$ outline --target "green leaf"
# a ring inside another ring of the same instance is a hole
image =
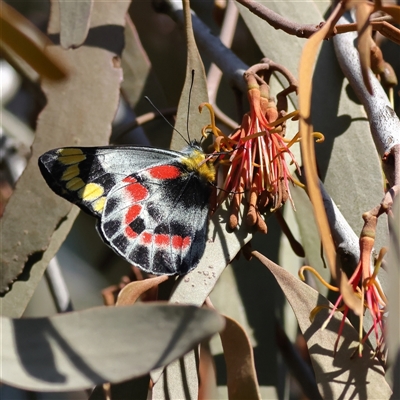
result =
[[[184,306],[149,304],[139,304],[134,306],[118,307],[102,307],[45,318],[27,319],[14,319],[2,318],[2,359],[7,368],[3,369],[1,379],[4,383],[29,390],[44,391],[69,391],[88,388],[105,382],[116,383],[146,374],[151,370],[165,365],[186,353],[198,343],[223,329],[224,319],[214,312],[191,306]]]

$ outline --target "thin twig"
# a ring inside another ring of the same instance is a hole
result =
[[[260,3],[253,0],[235,0],[250,11],[267,22],[276,29],[280,29],[289,34],[302,38],[308,38],[323,26],[324,22],[320,22],[318,25],[310,24],[302,24],[288,20]],[[395,43],[400,45],[400,30],[391,24],[390,23],[394,19],[390,16],[381,16],[383,17],[371,18],[370,23],[373,29],[380,32],[384,36]],[[337,34],[342,33],[357,31],[357,26],[354,22],[349,24],[336,25],[333,31],[331,31],[326,35],[325,39],[329,39]]]
[[[320,184],[320,188],[322,197],[333,239],[338,256],[339,256],[342,268],[349,276],[353,273],[358,263],[360,258],[359,239],[332,199],[327,192],[321,181]]]
[[[223,74],[221,70],[213,63],[210,66],[207,76],[207,85],[210,103],[213,107],[216,118],[226,125],[228,127],[232,129],[237,129],[238,123],[225,114],[218,106],[216,102],[218,90]],[[238,16],[239,15],[238,10],[233,0],[229,0],[224,17],[223,23],[221,28],[220,37],[222,43],[226,46],[230,48],[232,43],[237,24]]]
[[[134,129],[156,119],[164,117],[172,116],[176,115],[177,109],[176,107],[169,107],[171,108],[160,109],[160,113],[156,111],[149,112],[137,117],[134,121],[128,123],[116,129],[113,135],[113,139],[114,143],[118,138],[119,139],[124,135]]]
[[[400,44],[400,29],[396,28],[395,26],[391,24],[386,21],[382,21],[372,20],[370,22],[373,30],[378,31],[384,36],[388,39],[397,44]],[[357,32],[357,23],[350,23],[348,24],[344,24],[336,25],[336,33],[341,34],[351,32]]]
[[[48,266],[45,272],[45,277],[47,282],[57,310],[59,313],[73,311],[72,304],[68,288],[62,274],[60,266],[58,262],[57,257],[53,257]]]
[[[289,34],[294,35],[301,38],[309,38],[313,34],[320,29],[322,22],[318,25],[308,24],[300,24],[289,20],[276,13],[270,9],[260,3],[253,0],[235,0],[241,4],[254,14],[267,22],[276,29],[280,29]]]
[[[192,26],[197,44],[202,53],[211,59],[222,71],[227,80],[235,87],[239,88],[242,92],[246,92],[247,88],[243,78],[243,74],[249,67],[228,48],[222,43],[220,39],[211,33],[210,28],[199,19],[192,10]],[[168,15],[182,28],[184,27],[184,20],[181,2],[171,1],[162,1],[154,2],[156,11],[164,13]]]
[[[394,159],[394,186],[400,186],[400,144],[397,144],[393,146],[391,151]]]

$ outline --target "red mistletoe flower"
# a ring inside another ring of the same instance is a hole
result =
[[[343,311],[342,321],[338,332],[338,336],[334,346],[334,353],[336,353],[340,337],[342,333],[346,318],[351,310],[360,317],[359,332],[359,344],[358,349],[360,357],[362,355],[363,345],[372,333],[374,333],[376,345],[374,352],[380,358],[384,358],[384,335],[385,321],[383,316],[386,311],[388,303],[378,280],[377,276],[383,257],[386,252],[386,248],[382,249],[375,263],[374,269],[371,271],[371,256],[375,239],[375,232],[377,217],[368,212],[363,215],[365,222],[360,239],[360,260],[355,270],[349,280],[340,286],[341,293],[334,305],[328,318],[323,325],[321,329],[325,329],[333,315],[337,311]],[[306,266],[301,269],[299,273],[300,277],[304,280],[303,271],[308,270],[313,273],[324,284],[331,290],[339,292],[339,288],[333,287],[324,281],[313,268]],[[363,321],[366,309],[370,313],[372,321],[372,325],[364,335],[363,331]],[[321,310],[321,307],[316,307],[311,314],[314,315]]]
[[[256,225],[260,231],[266,232],[267,228],[265,223],[260,214],[268,210],[272,212],[282,206],[288,199],[294,206],[290,191],[290,182],[302,185],[292,177],[287,162],[293,162],[300,174],[298,165],[290,149],[291,145],[299,140],[297,136],[289,142],[285,137],[286,120],[297,116],[297,111],[288,114],[284,111],[278,111],[274,101],[269,98],[269,86],[264,81],[259,85],[257,81],[258,77],[253,72],[244,75],[248,85],[248,96],[250,107],[250,111],[244,115],[241,125],[229,136],[224,135],[215,125],[212,108],[209,104],[200,105],[209,107],[212,117],[212,123],[203,129],[203,134],[211,129],[216,137],[214,144],[214,155],[220,155],[220,165],[227,165],[223,184],[219,185],[221,190],[217,199],[217,205],[221,204],[229,195],[233,196],[231,204],[230,228],[235,229],[238,223],[238,211],[244,195],[249,205],[246,220],[250,226]]]

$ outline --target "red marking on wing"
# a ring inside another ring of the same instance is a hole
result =
[[[126,191],[130,197],[134,202],[139,202],[145,199],[148,195],[148,190],[143,186],[139,183],[137,182],[135,178],[128,177],[123,180],[123,181],[129,183],[125,188]]]
[[[128,209],[128,211],[125,216],[125,224],[128,225],[134,221],[140,213],[142,209],[142,206],[137,204],[135,204]]]
[[[183,238],[180,236],[176,236],[176,235],[172,237],[172,239],[171,243],[173,248],[179,250],[183,250],[190,246],[191,241],[190,237],[187,237]]]
[[[141,240],[142,244],[147,245],[151,244],[153,235],[147,232],[142,232],[141,236]]]
[[[136,178],[129,176],[127,176],[127,177],[123,179],[123,182],[132,184],[137,182]]]
[[[165,234],[156,234],[155,237],[155,242],[156,246],[165,247],[169,246],[170,240],[170,236]]]
[[[184,238],[182,245],[183,245],[182,248],[184,248],[184,249],[190,246],[191,242],[191,238],[189,237],[185,237],[187,238]]]
[[[177,167],[169,165],[163,165],[159,166],[156,166],[152,168],[149,169],[149,172],[152,177],[156,179],[174,179],[180,176],[180,171]]]
[[[133,239],[137,238],[138,234],[132,230],[133,229],[129,226],[128,225],[125,229],[125,234],[128,238]]]

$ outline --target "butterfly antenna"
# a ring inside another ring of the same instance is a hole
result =
[[[187,118],[187,136],[189,140],[190,144],[191,142],[191,140],[189,132],[189,124],[190,108],[192,91],[194,83],[194,77],[195,71],[193,68],[192,72],[192,76],[191,83],[189,91],[188,103]]]
[[[150,99],[148,96],[143,96],[158,113],[171,128],[180,135],[183,140],[188,144],[190,144],[184,136],[175,128],[161,112]]]

